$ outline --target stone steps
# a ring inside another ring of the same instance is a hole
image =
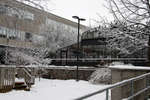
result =
[[[12,89],[19,90],[26,90],[27,89],[27,85],[23,82],[15,82],[15,87]]]

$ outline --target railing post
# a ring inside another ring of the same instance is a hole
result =
[[[109,98],[109,89],[107,89],[106,92],[106,100],[110,99]]]
[[[150,83],[149,79],[149,76],[146,76],[146,88],[150,87],[149,86],[149,81]],[[147,90],[146,93],[146,100],[148,100],[148,96],[149,90]]]
[[[133,82],[135,81],[131,80],[131,96],[133,96],[134,92],[134,86]],[[130,99],[133,100],[134,100],[134,98]]]

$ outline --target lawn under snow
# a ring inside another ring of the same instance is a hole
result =
[[[90,93],[94,92],[98,90],[106,87],[106,85],[95,85],[91,84],[87,81],[81,81],[77,82],[74,80],[57,80],[41,79],[40,83],[38,79],[36,79],[36,82],[34,86],[32,86],[31,91],[16,91],[14,90],[8,93],[2,94],[0,94],[0,100],[73,100],[73,99],[87,94]],[[91,97],[88,99],[86,100],[105,100],[105,92],[98,95]]]

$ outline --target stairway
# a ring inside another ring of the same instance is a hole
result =
[[[25,82],[15,82],[15,87],[12,89],[19,90],[26,90],[27,86],[26,84],[25,86]]]
[[[24,80],[17,82],[15,82],[14,90],[15,89],[16,90],[23,90],[30,91],[31,85],[33,85],[35,82],[35,78],[32,73],[32,71],[28,68],[27,68],[21,67],[23,68],[19,68],[19,72],[17,72],[17,77]]]

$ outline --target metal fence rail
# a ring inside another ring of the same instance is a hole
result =
[[[132,78],[119,82],[109,86],[105,88],[100,90],[86,95],[78,98],[73,99],[76,100],[81,100],[86,99],[90,97],[101,93],[106,91],[106,100],[109,100],[109,95],[108,97],[109,91],[110,90],[114,88],[120,87],[128,83],[131,83],[131,96],[130,96],[124,100],[130,100],[137,96],[138,95],[148,90],[149,88],[150,90],[150,83],[149,85],[150,78],[149,80],[150,73],[148,73]],[[133,86],[134,87],[133,81],[134,82],[141,79],[145,78],[146,78],[146,87],[145,88],[141,90],[136,93],[133,92],[134,90]],[[148,99],[148,96],[147,97]]]
[[[90,60],[88,61],[95,60],[105,60],[103,61],[107,60],[105,61],[110,60],[123,61],[124,61],[128,60],[126,61],[130,60],[135,61],[147,61],[147,58],[79,58],[79,60],[83,61],[81,60],[85,61],[83,60]],[[53,59],[51,60],[56,60],[57,61],[62,60],[63,61],[64,60],[65,62],[66,58],[55,58],[57,59]],[[71,61],[78,60],[76,58],[68,58],[66,59]]]

